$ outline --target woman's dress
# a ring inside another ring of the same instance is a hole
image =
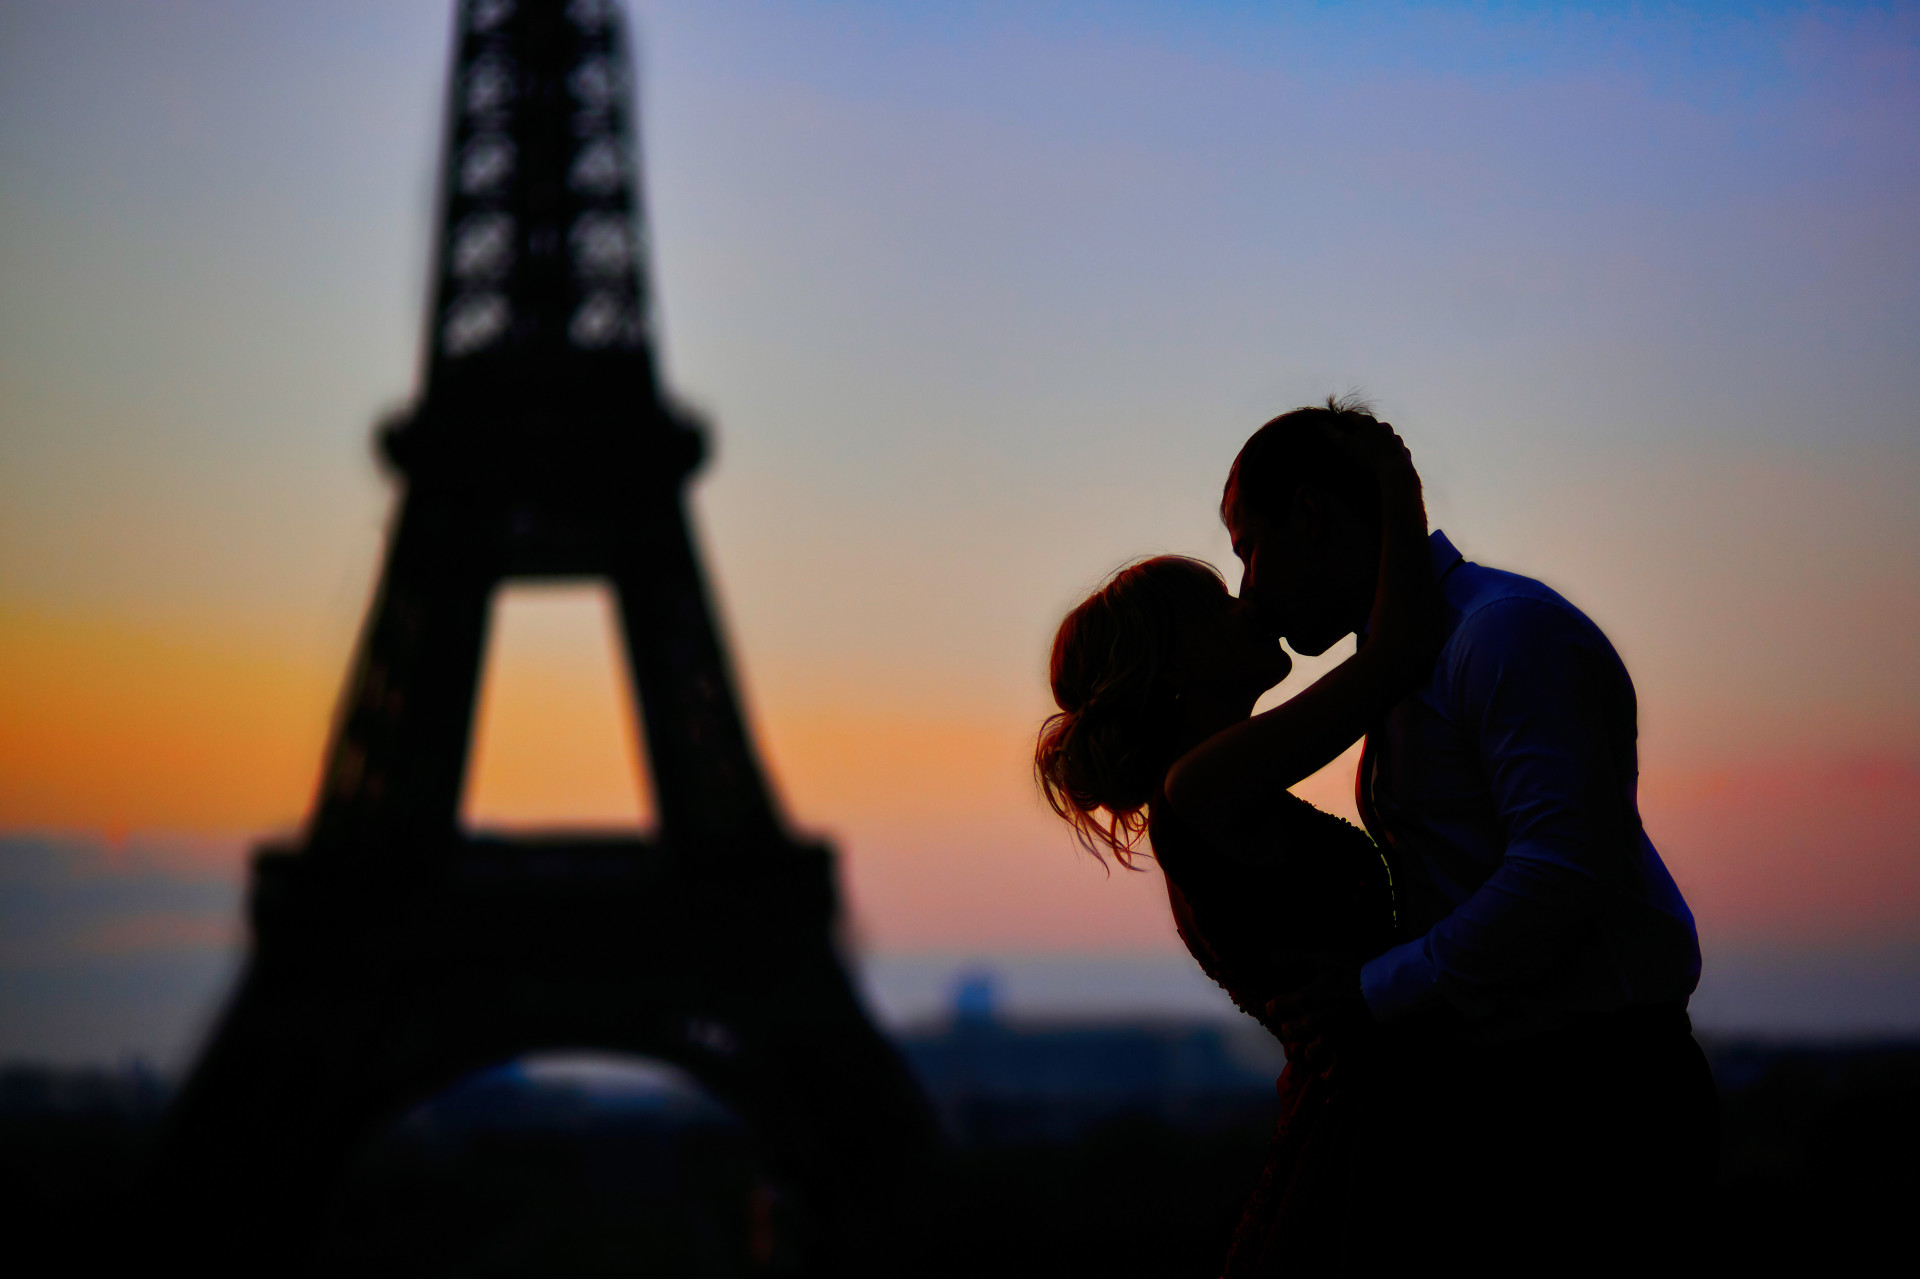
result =
[[[1266,1002],[1291,982],[1275,968],[1275,954],[1335,953],[1362,962],[1397,942],[1390,871],[1373,842],[1355,826],[1286,794],[1269,815],[1259,835],[1228,848],[1197,833],[1162,798],[1151,807],[1150,838],[1166,878],[1179,934],[1201,966],[1242,1010],[1260,1019]],[[1364,1267],[1380,1223],[1367,1217],[1369,1182],[1392,1171],[1371,1166],[1366,1152],[1380,1144],[1368,1131],[1379,1108],[1367,1104],[1368,1094],[1386,1084],[1378,1053],[1345,1063],[1332,1081],[1288,1066],[1278,1079],[1280,1118],[1261,1177],[1243,1213],[1223,1275],[1230,1279]]]

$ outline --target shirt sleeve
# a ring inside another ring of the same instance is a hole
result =
[[[1493,603],[1466,620],[1443,656],[1441,687],[1459,726],[1474,737],[1505,842],[1503,859],[1485,882],[1425,936],[1384,953],[1362,968],[1362,993],[1376,1016],[1387,1021],[1441,998],[1470,1017],[1484,1016],[1557,982],[1596,920],[1622,889],[1637,824],[1631,797],[1635,710],[1631,686],[1606,640],[1577,618],[1549,601],[1516,597]]]

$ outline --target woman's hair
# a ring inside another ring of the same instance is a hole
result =
[[[1055,636],[1050,659],[1050,684],[1059,712],[1047,718],[1040,731],[1035,752],[1036,777],[1052,809],[1071,825],[1079,842],[1098,858],[1104,847],[1131,869],[1147,825],[1145,810],[1168,768],[1177,692],[1165,671],[1177,643],[1177,617],[1202,608],[1226,608],[1232,599],[1214,567],[1187,557],[1160,556],[1125,566],[1064,618]]]

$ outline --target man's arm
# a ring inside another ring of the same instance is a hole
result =
[[[1374,473],[1381,502],[1381,543],[1369,639],[1351,656],[1285,703],[1212,734],[1174,762],[1163,779],[1166,799],[1188,823],[1217,841],[1242,839],[1271,812],[1276,794],[1316,772],[1349,747],[1429,670],[1439,642],[1439,605],[1420,480],[1403,443],[1388,424],[1372,422],[1354,431],[1350,442]]]
[[[1634,718],[1631,688],[1605,641],[1568,611],[1548,601],[1518,597],[1493,603],[1462,623],[1457,656],[1442,673],[1451,711],[1474,736],[1507,843],[1501,863],[1482,885],[1424,937],[1395,948],[1362,966],[1360,986],[1373,1016],[1386,1021],[1441,999],[1471,1017],[1495,1012],[1505,994],[1548,986],[1562,958],[1621,889],[1637,827],[1631,802]]]

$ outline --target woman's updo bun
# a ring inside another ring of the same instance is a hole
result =
[[[1037,779],[1051,807],[1072,826],[1078,840],[1098,857],[1105,848],[1130,868],[1147,825],[1146,809],[1171,763],[1176,691],[1166,674],[1177,640],[1177,617],[1231,603],[1225,584],[1212,566],[1187,557],[1159,556],[1123,567],[1061,622],[1051,651],[1050,684],[1059,712],[1045,720],[1034,751]]]

